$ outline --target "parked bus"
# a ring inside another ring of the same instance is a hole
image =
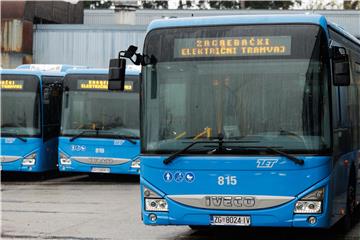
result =
[[[270,15],[266,16],[231,16],[158,20],[149,25],[144,44],[143,54],[137,54],[134,46],[119,54],[120,58],[114,61],[111,81],[121,79],[120,71],[126,58],[142,64],[141,145],[141,178],[142,218],[144,223],[150,225],[189,225],[193,227],[218,225],[245,226],[328,228],[343,218],[344,225],[349,227],[359,201],[360,121],[360,41],[320,15]]]
[[[0,153],[1,167],[2,171],[37,172],[43,172],[57,169],[57,149],[58,140],[61,104],[62,79],[64,75],[64,72],[51,71],[51,72],[16,69],[8,70],[4,69],[0,70],[1,78],[1,144]]]
[[[136,68],[129,68],[126,72],[126,91],[122,92],[114,91],[108,91],[108,69],[97,69],[75,70],[68,71],[64,79],[64,90],[62,111],[61,132],[59,142],[59,170],[70,172],[138,174],[140,161],[138,156],[140,151],[139,134],[139,77],[140,69]]]

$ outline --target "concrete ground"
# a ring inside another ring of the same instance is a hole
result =
[[[124,239],[128,240],[137,239],[152,240],[164,239],[173,240],[196,239],[230,239],[259,240],[360,240],[360,222],[347,234],[338,233],[336,229],[328,231],[322,231],[275,229],[240,229],[226,228],[196,231],[186,227],[152,227],[143,225],[140,216],[140,197],[138,181],[138,177],[130,176],[112,176],[90,177],[86,175],[68,175],[48,178],[44,180],[38,177],[34,181],[33,177],[11,176],[2,176],[1,190],[2,196],[2,234],[1,239],[73,239],[77,240],[104,239]]]

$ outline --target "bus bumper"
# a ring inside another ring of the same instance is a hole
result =
[[[140,168],[133,168],[132,165],[132,161],[125,163],[117,165],[103,165],[95,164],[97,165],[86,164],[74,161],[71,161],[71,164],[64,165],[64,164],[59,163],[59,171],[66,172],[75,172],[94,173],[115,174],[126,174],[139,175],[140,173]]]
[[[250,227],[285,227],[308,228],[328,228],[331,226],[330,221],[330,211],[328,201],[330,176],[305,191],[299,194],[291,201],[279,206],[267,209],[253,210],[213,210],[190,207],[176,202],[163,195],[145,180],[141,177],[141,190],[145,186],[163,197],[167,201],[168,207],[168,212],[155,212],[145,211],[144,202],[144,195],[142,190],[142,218],[145,225],[184,225],[207,226],[211,226],[211,217],[214,215],[237,216],[250,216],[251,222]],[[295,214],[294,210],[296,202],[306,195],[321,187],[325,187],[326,190],[323,202],[322,213],[320,214]],[[309,223],[309,217],[316,217],[316,223]],[[154,213],[157,219],[154,222]]]
[[[45,169],[37,163],[34,163],[36,164],[30,166],[26,166],[22,164],[23,158],[19,158],[21,159],[11,162],[5,163],[1,163],[1,171],[6,172],[43,172],[48,170],[49,169]]]

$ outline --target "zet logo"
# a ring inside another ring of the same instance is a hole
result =
[[[258,159],[257,162],[257,168],[272,168],[274,165],[275,164],[278,162],[278,159]]]
[[[82,151],[86,151],[86,146],[82,145],[71,145],[71,151],[79,151],[77,152]]]

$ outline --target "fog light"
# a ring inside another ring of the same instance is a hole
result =
[[[71,163],[71,159],[63,153],[61,151],[60,153],[60,163],[63,165],[70,165]]]
[[[132,161],[131,166],[131,168],[140,169],[140,158],[136,158],[136,159]]]
[[[145,197],[149,197],[151,193],[149,189],[144,189],[144,195]]]
[[[35,165],[36,161],[36,153],[33,153],[29,155],[24,158],[22,162],[22,165],[26,166],[30,166]]]
[[[145,198],[145,210],[148,211],[159,211],[163,212],[168,211],[168,205],[166,200],[161,198]]]
[[[158,198],[161,199],[161,196],[160,196],[151,190],[146,187],[143,187],[143,193],[145,198],[156,198],[154,199]]]
[[[313,225],[317,223],[317,218],[313,216],[312,216],[307,219],[308,223],[309,223]]]
[[[158,219],[157,218],[156,214],[152,214],[154,213],[151,214],[150,213],[148,217],[150,221],[154,222]]]

